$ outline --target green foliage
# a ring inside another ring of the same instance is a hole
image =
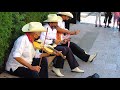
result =
[[[50,13],[55,13],[53,12],[0,12],[0,66],[3,65],[5,60],[7,60],[8,57],[14,42],[19,36],[23,34],[23,32],[21,32],[21,28],[27,23],[36,21],[41,22],[46,19],[47,19],[47,15]]]
[[[8,42],[9,40],[10,35],[11,37],[11,33],[12,29],[11,31],[12,25],[12,13],[10,12],[0,12],[0,65],[2,63],[5,53],[5,52],[9,46]]]
[[[34,21],[42,22],[43,20],[47,19],[47,15],[50,13],[54,13],[52,12],[27,12],[23,13],[26,14],[25,21],[27,23]]]

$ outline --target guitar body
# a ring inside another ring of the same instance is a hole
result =
[[[35,49],[42,50],[49,54],[53,54],[54,52],[58,52],[55,48],[54,50],[54,47],[50,45],[43,45],[43,43],[39,40],[41,42],[35,41],[34,40],[33,45]],[[60,55],[63,59],[66,59],[66,56],[65,56],[60,52],[59,51]],[[54,46],[56,46],[55,44]]]

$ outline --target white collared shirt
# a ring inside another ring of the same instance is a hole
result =
[[[63,21],[59,21],[58,24],[59,27],[63,29],[67,30],[69,30],[65,28],[65,22]],[[61,34],[61,40],[63,40],[63,38],[64,34]]]
[[[44,25],[44,26],[47,31],[48,32],[42,32],[40,37],[40,41],[41,40],[44,42],[45,41],[45,44],[48,44],[46,45],[51,44],[53,43],[53,39],[56,39],[56,35],[57,31],[56,29],[52,29],[49,25],[50,24],[48,24]],[[47,35],[46,36],[46,34],[47,34]],[[45,38],[46,38],[47,39],[45,39]]]
[[[59,27],[63,29],[65,29],[65,22],[63,21],[59,21],[58,24]]]
[[[6,70],[9,71],[10,71],[11,68],[14,72],[18,67],[27,67],[21,64],[13,58],[18,57],[20,57],[24,59],[24,60],[30,64],[32,64],[33,58],[35,56],[35,52],[36,53],[34,48],[32,44],[29,40],[27,36],[28,35],[23,35],[19,37],[15,42],[10,54],[8,60],[6,64]]]

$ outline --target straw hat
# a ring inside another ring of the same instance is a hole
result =
[[[73,14],[69,12],[58,12],[57,14],[69,16],[69,17],[73,18]]]
[[[49,14],[48,17],[48,19],[43,22],[57,22],[62,21],[62,19],[59,15],[58,17],[57,14]]]
[[[22,31],[25,32],[46,32],[46,30],[42,25],[40,22],[31,22],[23,26]]]

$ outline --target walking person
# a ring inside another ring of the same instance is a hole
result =
[[[105,25],[104,28],[106,28],[106,27],[110,28],[109,24],[111,23],[111,19],[112,19],[112,12],[104,12],[105,15],[104,21]],[[107,24],[107,23],[109,23]],[[107,25],[107,26],[106,25]]]
[[[98,27],[102,27],[101,22],[101,12],[96,12],[96,18],[95,23],[95,27],[100,26]],[[99,23],[98,20],[98,18],[99,19]],[[99,24],[96,23],[98,22]]]
[[[118,26],[119,29],[119,33],[120,31],[120,16],[118,19],[118,24],[119,28]]]
[[[116,22],[117,24],[117,29],[119,27],[118,20],[120,16],[120,12],[113,12],[113,27],[114,29]]]

